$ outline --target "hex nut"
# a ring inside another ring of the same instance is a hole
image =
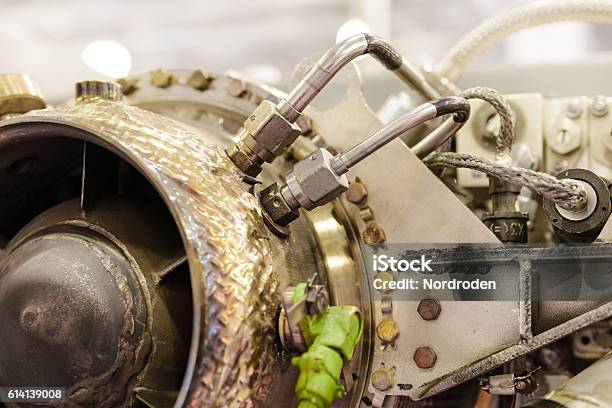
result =
[[[415,350],[413,358],[414,361],[417,366],[422,369],[428,369],[434,367],[437,359],[437,355],[433,349],[427,346],[423,346],[425,347],[420,347]]]
[[[578,125],[571,120],[565,118],[560,121],[558,128],[552,133],[548,133],[546,136],[546,141],[549,147],[555,152],[562,155],[568,154],[580,147],[582,139],[582,131],[579,125]]]
[[[117,80],[117,81],[121,86],[122,91],[123,95],[129,95],[133,93],[137,90],[138,90],[138,83],[137,79],[127,78],[122,78]]]
[[[227,90],[232,96],[239,97],[245,94],[247,90],[247,86],[246,81],[243,80],[238,78],[230,78],[229,82],[227,86]]]
[[[373,387],[380,391],[384,391],[389,389],[393,386],[394,380],[394,375],[393,370],[390,370],[383,367],[373,372],[371,376],[371,382]]]
[[[241,150],[237,144],[232,144],[227,148],[226,153],[232,162],[243,172],[248,175],[252,177],[256,177],[261,171],[261,166],[251,160],[248,154]]]
[[[209,86],[213,79],[211,75],[201,70],[194,70],[190,75],[187,80],[187,84],[191,87],[197,90],[202,91],[206,90]]]
[[[152,85],[161,88],[166,88],[173,84],[174,80],[174,76],[166,70],[160,68],[160,69],[150,72],[151,77],[150,81]]]
[[[436,299],[430,298],[420,300],[417,310],[419,314],[423,319],[428,321],[432,320],[436,320],[439,316],[442,310],[440,302]]]
[[[292,174],[294,178],[291,183],[288,176],[287,183],[291,191],[298,201],[305,209],[309,210],[326,203],[337,197],[349,188],[348,181],[345,175],[338,176],[332,168],[331,161],[333,157],[330,152],[323,148],[319,148],[295,165]]]
[[[385,284],[389,282],[394,281],[395,279],[394,275],[390,272],[386,271],[383,271],[376,274],[375,279],[380,280]],[[393,290],[385,286],[382,288],[377,290],[380,292],[385,293],[389,293]]]
[[[356,181],[349,183],[349,187],[345,194],[348,201],[355,204],[359,204],[365,200],[367,196],[367,190],[364,184],[360,180],[356,180]]]
[[[257,143],[259,148],[264,149],[271,153],[276,157],[282,154],[295,140],[299,136],[301,132],[298,126],[286,120],[280,113],[272,102],[264,100],[256,109],[245,121],[243,125],[245,130],[250,133]]]
[[[383,318],[377,326],[376,331],[379,338],[383,343],[390,343],[394,341],[398,338],[400,333],[398,324],[394,320],[390,318]]]
[[[279,184],[276,182],[261,191],[260,198],[260,203],[273,221],[278,224],[285,226],[287,225],[299,217],[299,213],[293,210],[288,206],[281,193]]]
[[[370,223],[362,233],[362,237],[365,243],[369,245],[377,245],[382,243],[386,240],[386,236],[384,230],[378,224],[374,223]]]

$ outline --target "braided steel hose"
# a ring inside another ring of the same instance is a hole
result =
[[[461,96],[467,99],[480,99],[485,101],[491,105],[497,113],[500,119],[500,131],[498,136],[496,145],[497,155],[509,155],[515,136],[515,120],[514,115],[509,105],[504,97],[497,91],[493,89],[485,87],[474,87],[462,92]]]
[[[498,160],[509,162],[509,157],[514,139],[515,125],[515,119],[512,111],[505,98],[497,91],[491,88],[483,87],[473,87],[462,92],[459,96],[468,99],[480,99],[485,101],[491,105],[500,117],[500,132],[497,138],[496,151]],[[461,127],[463,123],[459,123],[457,127],[454,120],[450,118],[415,145],[411,149],[418,157],[423,158],[441,145],[441,151],[450,151],[450,139]]]
[[[467,168],[479,171],[491,176],[526,187],[545,198],[552,200],[560,207],[572,211],[578,211],[586,205],[587,196],[585,188],[580,182],[568,179],[559,179],[548,174],[514,166],[508,166],[498,162],[478,157],[468,154],[446,152],[448,153],[433,153],[424,159],[424,163],[431,168],[449,167],[458,168]]]
[[[607,24],[612,23],[612,1],[604,0],[543,0],[533,2],[507,10],[488,19],[479,25],[465,36],[441,61],[434,70],[437,75],[454,83],[459,79],[470,62],[504,38],[515,32],[532,27],[552,23],[566,21],[574,21]]]

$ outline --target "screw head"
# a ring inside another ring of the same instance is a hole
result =
[[[370,223],[362,233],[362,237],[365,243],[369,245],[375,245],[385,242],[386,238],[384,231],[380,226],[375,223]]]
[[[390,343],[396,340],[400,334],[399,327],[395,321],[390,318],[384,318],[378,325],[376,329],[377,334],[380,340],[386,343]]]
[[[355,204],[359,204],[365,200],[367,196],[367,190],[364,184],[357,180],[356,181],[349,183],[349,187],[345,194],[348,201]]]
[[[427,346],[416,348],[413,358],[414,361],[417,366],[422,369],[428,369],[434,367],[437,359],[437,355],[433,349]]]
[[[442,310],[441,305],[437,299],[428,298],[420,301],[419,306],[418,304],[417,310],[419,314],[423,319],[428,321],[431,320],[436,320],[439,316]]]
[[[583,109],[580,103],[581,102],[577,100],[573,100],[567,104],[566,111],[566,116],[570,119],[577,119],[582,115],[583,111]]]
[[[371,376],[371,382],[374,388],[380,391],[385,391],[392,387],[394,382],[394,375],[393,370],[390,370],[383,367],[373,372]]]
[[[598,95],[594,97],[590,107],[590,110],[593,116],[600,117],[607,115],[609,110],[608,106],[607,99],[604,95]]]

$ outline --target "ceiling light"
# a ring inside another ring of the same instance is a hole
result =
[[[99,73],[111,78],[120,78],[126,76],[130,72],[132,64],[132,59],[130,54],[126,47],[114,41],[102,40],[90,43],[84,49],[81,55],[82,60],[86,66]]]

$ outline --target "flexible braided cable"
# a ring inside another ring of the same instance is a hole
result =
[[[433,153],[424,159],[424,163],[429,167],[435,168],[444,167],[467,168],[479,171],[491,176],[527,187],[538,194],[557,203],[562,208],[573,211],[583,208],[586,202],[586,192],[581,183],[567,179],[559,179],[548,174],[514,166],[508,166],[501,163],[467,154],[445,152],[447,153]]]
[[[498,155],[510,154],[511,148],[514,140],[515,128],[515,121],[513,113],[505,98],[497,91],[493,89],[485,87],[474,87],[462,92],[461,96],[467,99],[480,99],[486,101],[494,108],[500,119],[500,130],[497,139],[497,151]]]
[[[488,103],[494,108],[500,119],[500,129],[496,144],[496,148],[497,158],[502,161],[508,161],[514,139],[515,127],[515,120],[514,115],[509,105],[504,97],[497,91],[491,88],[485,87],[474,87],[466,90],[458,96],[468,99],[481,99]],[[451,144],[450,137],[442,146],[440,151],[449,151]]]
[[[575,21],[597,23],[612,23],[612,0],[540,0],[521,5],[502,12],[486,20],[466,35],[441,61],[436,67],[435,72],[442,77],[446,77],[449,81],[454,82],[459,78],[469,63],[486,50],[498,43],[499,41],[513,33],[530,27],[563,21]]]

